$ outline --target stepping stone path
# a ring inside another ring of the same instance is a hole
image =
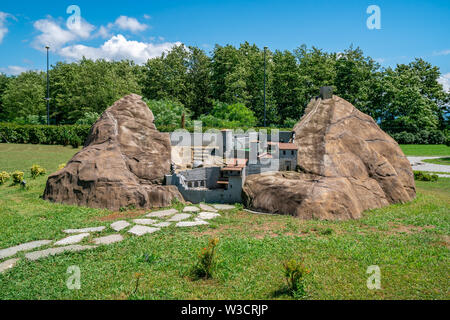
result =
[[[131,222],[135,224],[127,232],[134,235],[139,236],[147,234],[151,234],[160,230],[164,227],[168,227],[175,221],[177,227],[192,227],[210,224],[206,220],[210,220],[219,217],[218,210],[230,210],[236,208],[231,205],[218,204],[211,206],[204,204],[199,204],[199,208],[195,206],[186,206],[181,214],[177,209],[169,209],[152,212],[146,215],[147,218],[169,219],[165,221],[160,221],[153,219],[135,219]],[[78,229],[67,229],[62,231],[70,235],[54,243],[54,247],[38,251],[25,253],[25,258],[32,261],[68,252],[76,252],[96,248],[100,245],[106,245],[115,243],[125,240],[122,234],[114,234],[95,238],[91,241],[96,245],[81,245],[77,244],[89,237],[92,233],[105,231],[105,226]],[[11,257],[22,251],[27,251],[51,244],[53,240],[41,240],[26,243],[0,250],[0,260]],[[120,220],[110,224],[111,229],[120,232],[133,224],[124,220]],[[12,258],[0,263],[0,273],[5,271],[14,267],[20,258]],[[192,218],[194,221],[183,221]]]
[[[198,214],[198,218],[204,220],[210,220],[221,216],[220,214],[212,212],[202,212]]]
[[[136,224],[143,225],[151,225],[157,223],[158,223],[158,221],[150,219],[135,219],[132,221]]]
[[[124,239],[122,235],[118,234],[115,234],[107,236],[97,238],[92,241],[97,245],[106,245],[122,241]]]
[[[1,250],[0,251],[0,259],[6,258],[12,256],[21,251],[25,251],[37,248],[48,244],[52,242],[51,240],[41,240],[39,241],[34,241],[26,243],[16,246]]]
[[[18,258],[13,258],[15,259],[10,259],[5,261],[1,263],[0,264],[0,273],[2,273],[9,269],[13,268],[19,260]]]
[[[99,232],[103,231],[106,227],[102,226],[100,227],[95,227],[80,229],[71,229],[63,230],[64,233],[72,234],[77,233],[82,233],[95,232]]]
[[[179,212],[175,209],[170,209],[168,210],[164,210],[150,213],[145,216],[148,217],[154,217],[161,218],[173,215]]]
[[[71,236],[70,236],[56,242],[55,241],[55,245],[61,246],[62,245],[66,245],[75,244],[80,242],[85,238],[90,236],[90,234],[88,233],[83,233]]]
[[[219,210],[231,210],[235,208],[236,207],[232,205],[220,204],[216,204],[214,205],[213,206],[213,207]]]
[[[68,246],[60,247],[47,249],[45,250],[33,252],[25,254],[25,257],[29,260],[33,261],[50,256],[56,255],[59,254],[66,252],[76,252],[84,250],[96,248],[96,246],[70,245]]]
[[[172,218],[167,221],[172,222],[178,222],[189,218],[193,215],[189,214],[177,214],[172,217]]]
[[[167,227],[171,225],[171,223],[169,222],[163,222],[159,223],[153,224],[153,226],[158,227]]]
[[[199,206],[201,210],[208,212],[217,212],[217,210],[210,206],[206,204],[200,204]]]
[[[208,225],[209,223],[205,221],[199,219],[195,219],[195,221],[187,221],[179,222],[175,225],[178,227],[190,227],[202,225]]]
[[[141,236],[146,234],[150,234],[160,230],[160,228],[147,227],[147,226],[136,225],[128,231],[128,232],[138,236]]]
[[[188,206],[184,208],[183,211],[184,212],[197,212],[201,210],[197,207],[193,206]]]
[[[130,225],[131,224],[126,221],[120,220],[122,221],[119,221],[115,222],[110,225],[111,228],[116,231],[120,231],[130,226]]]

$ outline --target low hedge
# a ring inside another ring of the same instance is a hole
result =
[[[3,143],[33,144],[60,145],[81,145],[86,139],[90,130],[90,126],[86,125],[62,125],[58,126],[36,125],[21,125],[9,123],[0,123],[0,142]]]
[[[449,136],[445,132],[438,130],[422,130],[414,134],[410,132],[405,132],[393,133],[389,134],[400,144],[429,144],[433,145],[446,144],[448,145],[449,141]]]

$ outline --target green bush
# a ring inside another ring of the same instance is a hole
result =
[[[414,176],[415,180],[420,181],[434,182],[438,181],[439,176],[435,174],[431,174],[420,171],[414,171]]]
[[[15,184],[20,184],[24,179],[24,172],[18,171],[16,171],[12,173],[12,177],[14,185]]]
[[[83,116],[77,120],[75,124],[80,125],[87,125],[91,126],[98,120],[100,116],[98,113],[94,112],[85,112]]]
[[[41,167],[41,166],[35,164],[30,168],[30,172],[33,179],[37,178],[38,176],[45,175],[46,173],[46,169]]]
[[[80,146],[86,139],[89,133],[91,126],[87,125],[64,125],[58,126],[36,125],[22,125],[10,123],[0,123],[0,143],[15,143],[22,144],[31,143],[35,144],[60,145],[66,146],[72,143],[74,139],[79,141]]]
[[[210,114],[201,116],[200,119],[204,126],[208,127],[221,128],[227,128],[231,129],[236,128],[247,128],[256,126],[257,122],[257,119],[252,111],[245,106],[244,104],[240,103],[232,104],[228,104],[221,102],[215,101],[214,106]]]
[[[4,184],[6,182],[10,179],[10,175],[5,171],[1,171],[3,172],[0,172],[0,185]]]
[[[303,263],[292,259],[283,263],[284,273],[285,278],[290,292],[295,298],[302,298],[306,296],[305,283],[305,277],[310,271],[305,267]]]
[[[204,248],[199,254],[199,259],[193,270],[194,276],[198,278],[211,278],[215,269],[217,264],[216,249],[219,240],[218,238],[214,238],[209,240],[208,246]]]
[[[188,127],[192,125],[190,118],[190,111],[184,107],[184,105],[176,101],[167,99],[161,100],[145,100],[145,101],[152,112],[155,118],[154,122],[157,127],[166,126],[172,126],[177,128],[181,128],[181,123],[182,115],[185,114],[185,127]]]
[[[414,134],[415,133],[407,132],[406,131],[397,133],[391,133],[391,136],[400,144],[444,144],[447,138],[444,132],[439,130],[422,130]]]

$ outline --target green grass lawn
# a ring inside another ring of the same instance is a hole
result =
[[[438,182],[417,182],[418,197],[413,202],[365,212],[364,217],[356,221],[333,222],[321,221],[304,221],[288,216],[254,215],[237,208],[212,221],[211,225],[185,229],[170,227],[154,234],[140,237],[130,236],[123,232],[125,240],[116,244],[78,253],[69,253],[32,262],[21,259],[15,268],[0,275],[0,299],[293,299],[286,293],[282,265],[283,261],[291,258],[302,259],[311,272],[307,278],[308,299],[448,299],[450,283],[449,245],[450,241],[450,179],[440,178]],[[47,177],[31,180],[27,169],[28,191],[7,183],[0,187],[0,249],[29,241],[47,239],[60,239],[64,237],[62,229],[105,225],[121,218],[128,219],[143,215],[144,211],[115,212],[47,203],[41,198]],[[37,146],[16,146],[5,155],[5,146],[0,144],[0,170],[26,169],[34,163],[44,166],[51,172],[61,163],[67,161],[76,150],[69,148]],[[190,273],[199,253],[211,237],[219,237],[218,254],[220,259],[214,278],[210,280],[192,280]],[[381,270],[381,290],[368,291],[366,269],[372,265],[378,265]],[[67,267],[77,265],[81,271],[81,290],[67,290]],[[136,273],[142,274],[136,293]],[[52,147],[56,151],[52,158]]]
[[[402,150],[405,154],[407,156],[422,156],[426,157],[427,156],[450,156],[450,147],[449,147],[445,145],[400,145],[400,146]]]
[[[424,162],[433,163],[433,164],[446,165],[450,165],[450,157],[443,157],[445,158],[433,159],[425,159]]]

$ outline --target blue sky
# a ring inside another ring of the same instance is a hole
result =
[[[264,0],[252,1],[161,0],[134,1],[99,0],[45,1],[18,1],[2,0],[0,4],[0,71],[11,75],[27,69],[45,69],[44,45],[49,42],[52,48],[51,63],[61,60],[72,61],[82,57],[114,59],[130,58],[141,64],[146,59],[156,56],[176,43],[199,46],[208,52],[217,44],[238,44],[246,40],[261,47],[266,45],[272,50],[291,50],[302,44],[319,47],[329,51],[342,51],[351,44],[361,47],[365,53],[376,59],[384,66],[394,66],[398,63],[408,63],[418,56],[440,67],[443,76],[441,81],[448,86],[450,82],[450,0],[385,0],[346,0],[268,1]],[[381,30],[368,30],[366,23],[369,16],[366,11],[369,5],[378,5],[381,11]],[[68,29],[66,22],[70,15],[65,12],[70,5],[77,5],[81,10],[81,23],[79,29]]]

